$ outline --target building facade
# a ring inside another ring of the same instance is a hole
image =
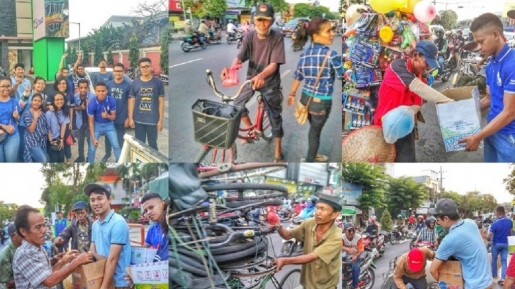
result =
[[[31,0],[0,0],[0,50],[1,54],[0,61],[0,65],[7,74],[14,66],[18,62],[23,63],[28,71],[32,65],[32,15]]]

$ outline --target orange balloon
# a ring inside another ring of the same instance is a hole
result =
[[[422,0],[408,0],[408,5],[400,9],[401,12],[408,13],[413,13],[415,5],[421,1]]]

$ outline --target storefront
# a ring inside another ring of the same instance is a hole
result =
[[[289,196],[290,197],[295,195],[297,191],[297,185],[295,181],[280,178],[272,177],[267,177],[265,183],[268,184],[279,185],[284,187],[288,190]]]

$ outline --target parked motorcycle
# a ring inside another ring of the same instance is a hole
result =
[[[293,238],[289,240],[282,240],[282,246],[280,251],[282,256],[287,257],[291,256],[294,252],[298,252],[303,250],[303,242],[298,241],[294,238]],[[298,226],[303,221],[298,218],[294,218],[290,224],[287,229],[291,230]]]
[[[206,42],[203,36],[199,34],[194,34],[192,35],[188,35],[184,36],[182,41],[180,43],[181,47],[184,52],[188,52],[193,49],[200,48],[205,49],[207,46]]]
[[[475,42],[471,42],[464,45],[460,50],[460,54],[462,60],[458,67],[457,72],[454,77],[452,83],[454,87],[471,86],[478,86],[479,91],[486,91],[486,75],[484,69],[479,70],[477,65],[482,59],[482,58],[477,50],[477,45]]]
[[[169,81],[169,79],[168,75],[164,74],[160,74],[159,77],[159,79],[165,84],[163,85],[168,85]]]
[[[372,289],[375,281],[375,273],[373,269],[377,269],[376,265],[374,264],[374,260],[380,253],[374,248],[371,253],[366,255],[361,261],[360,266],[360,274],[357,288],[364,289]],[[343,284],[342,288],[347,289],[352,289],[352,265],[348,257],[342,257],[342,282]]]
[[[406,231],[404,226],[396,226],[398,225],[394,226],[391,234],[390,243],[393,245],[399,243],[400,241],[404,241],[407,237],[408,232]]]

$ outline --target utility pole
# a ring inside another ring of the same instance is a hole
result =
[[[440,195],[443,191],[443,173],[442,166],[440,166],[440,178],[439,182],[440,190]]]

